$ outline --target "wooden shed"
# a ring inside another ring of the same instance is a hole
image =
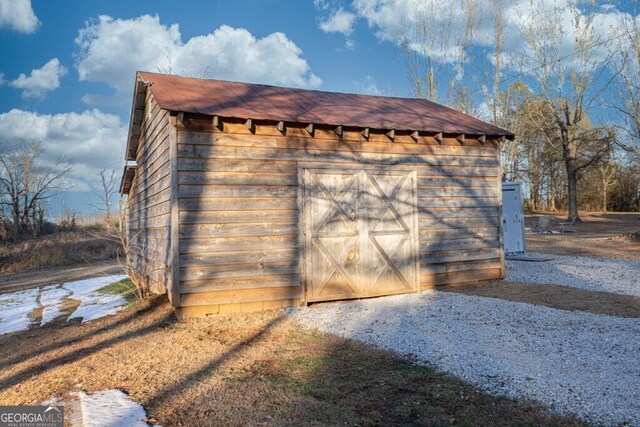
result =
[[[153,287],[166,290],[179,316],[258,310],[315,302],[415,292],[436,286],[504,277],[501,220],[501,191],[498,147],[501,139],[514,137],[511,133],[435,103],[423,100],[335,93],[212,80],[197,79],[138,72],[136,82],[121,193],[127,195],[129,236],[136,265],[147,274]]]

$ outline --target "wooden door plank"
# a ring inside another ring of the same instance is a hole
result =
[[[380,295],[417,290],[415,277],[417,261],[414,238],[416,233],[413,216],[416,210],[415,203],[415,181],[412,173],[403,172],[401,175],[395,174],[399,179],[388,183],[385,191],[377,180],[384,177],[377,174],[369,174],[367,179],[374,191],[369,191],[371,204],[382,202],[382,207],[371,219],[368,240],[371,245],[372,249],[368,254],[369,258],[368,264],[373,265],[377,262],[373,259],[378,256],[382,258],[381,268],[372,268],[377,272],[370,282],[369,294],[374,295]],[[390,224],[382,219],[386,217],[393,218],[394,224],[398,224],[401,228],[388,228]],[[389,175],[384,178],[394,178],[394,175]],[[385,277],[388,272],[391,276]]]
[[[389,167],[342,169],[334,166],[320,169],[304,168],[304,199],[303,208],[305,249],[304,254],[306,301],[317,301],[413,292],[419,288],[417,197],[417,175],[415,171],[403,170],[399,171]],[[352,202],[354,212],[347,212],[343,207],[345,201]],[[344,243],[334,240],[331,251],[321,240],[328,242],[339,238]],[[329,219],[341,218],[331,227],[327,226]],[[377,179],[383,179],[383,187],[378,183]],[[380,221],[390,221],[391,226]],[[319,207],[322,201],[324,208]]]

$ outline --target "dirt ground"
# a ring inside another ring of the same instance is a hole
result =
[[[53,269],[72,266],[89,265],[107,260],[112,260],[122,255],[121,245],[101,226],[95,225],[91,226],[79,226],[76,231],[59,232],[15,243],[0,243],[0,274],[5,275],[17,274],[40,269]]]
[[[113,316],[85,324],[59,322],[40,328],[0,336],[0,405],[36,404],[55,396],[68,402],[75,398],[69,393],[118,388],[143,405],[153,419],[166,426],[221,425],[463,425],[582,425],[577,419],[548,413],[535,403],[492,397],[461,381],[393,354],[350,341],[302,328],[281,311],[212,317],[205,319],[178,322],[164,297],[156,297]],[[584,222],[578,224],[576,234],[527,235],[528,250],[563,255],[593,255],[640,260],[640,244],[624,236],[640,230],[640,214],[583,214]],[[623,317],[640,317],[640,298],[551,285],[524,285],[503,280],[488,283],[446,288],[441,290],[530,303],[568,310],[577,310]],[[87,270],[75,269],[39,271],[10,278],[0,276],[0,293],[54,281],[80,279],[85,273],[100,274],[116,265],[104,263]],[[527,224],[537,220],[529,215]]]
[[[640,297],[601,292],[596,292],[563,286],[540,284],[521,284],[503,280],[460,286],[441,287],[442,291],[487,297],[546,306],[563,310],[582,311],[613,316],[632,318],[640,318]]]
[[[37,404],[56,395],[68,402],[74,399],[69,393],[85,390],[89,392],[117,388],[123,390],[147,409],[149,416],[166,426],[214,425],[218,426],[381,425],[581,425],[575,418],[551,414],[535,404],[490,396],[461,381],[401,357],[354,342],[302,328],[280,311],[224,316],[181,322],[176,321],[172,310],[161,296],[120,314],[85,324],[59,324],[0,337],[0,405]]]
[[[633,235],[640,232],[640,213],[584,213],[580,212],[581,221],[575,224],[576,232],[547,234],[536,234],[531,232],[531,228],[542,214],[526,215],[526,246],[528,251],[548,253],[559,255],[584,256],[598,256],[622,259],[640,260],[640,235]],[[551,230],[560,231],[559,221],[566,221],[566,213],[544,213],[554,218]]]
[[[634,234],[640,231],[640,213],[581,213],[582,222],[575,224],[576,232],[547,234],[535,234],[530,232],[531,226],[536,223],[540,214],[526,216],[526,243],[527,251],[559,255],[582,256],[594,256],[634,260],[640,260],[640,242]],[[636,297],[602,292],[596,292],[554,285],[523,284],[506,281],[491,281],[478,284],[440,288],[444,291],[536,304],[566,310],[576,310],[615,316],[636,318],[640,318],[640,298]],[[566,214],[555,214],[545,213],[555,219],[551,230],[559,231],[559,221],[566,221]]]

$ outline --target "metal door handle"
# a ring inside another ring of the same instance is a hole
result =
[[[352,210],[349,216],[352,221],[355,221],[356,215],[354,210]]]

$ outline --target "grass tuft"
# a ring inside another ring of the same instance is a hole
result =
[[[337,339],[314,330],[292,329],[283,338],[278,352],[273,352],[274,356],[255,364],[252,371],[246,374],[245,381],[261,379],[293,399],[302,399],[309,404],[307,420],[323,424],[366,425],[542,425],[575,426],[582,425],[576,418],[546,413],[544,408],[532,402],[517,401],[488,395],[459,379],[439,371],[433,367],[352,341]]]
[[[127,300],[126,309],[134,306],[138,303],[138,299],[136,295],[136,290],[135,286],[132,281],[128,278],[107,285],[95,291],[101,294],[116,295],[121,295]]]

